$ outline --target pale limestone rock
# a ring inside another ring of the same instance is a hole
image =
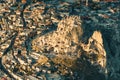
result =
[[[40,80],[35,77],[29,75],[29,77],[28,75],[26,80]]]
[[[91,0],[94,2],[100,2],[100,0]]]

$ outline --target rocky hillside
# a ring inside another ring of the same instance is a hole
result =
[[[18,1],[12,0],[0,0],[0,79],[3,80],[119,80],[120,76],[120,36],[120,18],[119,14],[120,10],[120,2],[117,0],[42,0],[16,0]]]

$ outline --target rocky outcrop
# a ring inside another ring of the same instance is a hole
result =
[[[118,25],[119,27],[119,23],[117,24],[115,25],[117,26],[110,28],[112,29],[106,30],[108,31],[103,31],[104,38],[103,36],[104,40],[104,43],[105,49],[107,53],[107,62],[108,76],[108,80],[115,80],[113,79],[118,80],[119,80],[120,74],[119,75],[120,66],[119,68],[120,64],[119,65],[120,59],[119,60],[120,55],[120,31]]]

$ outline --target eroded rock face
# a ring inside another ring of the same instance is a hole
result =
[[[80,0],[64,0],[67,2],[71,3],[80,2]]]
[[[108,31],[102,33],[104,33],[104,43],[107,54],[107,67],[109,75],[108,73],[108,79],[111,80],[115,80],[113,79],[118,80],[119,80],[120,74],[119,72],[120,68],[120,63],[119,65],[120,61],[120,31],[118,25],[114,26],[117,28],[115,30],[114,27]]]

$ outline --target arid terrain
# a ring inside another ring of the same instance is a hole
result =
[[[0,80],[119,80],[120,78],[120,0],[0,0]]]

